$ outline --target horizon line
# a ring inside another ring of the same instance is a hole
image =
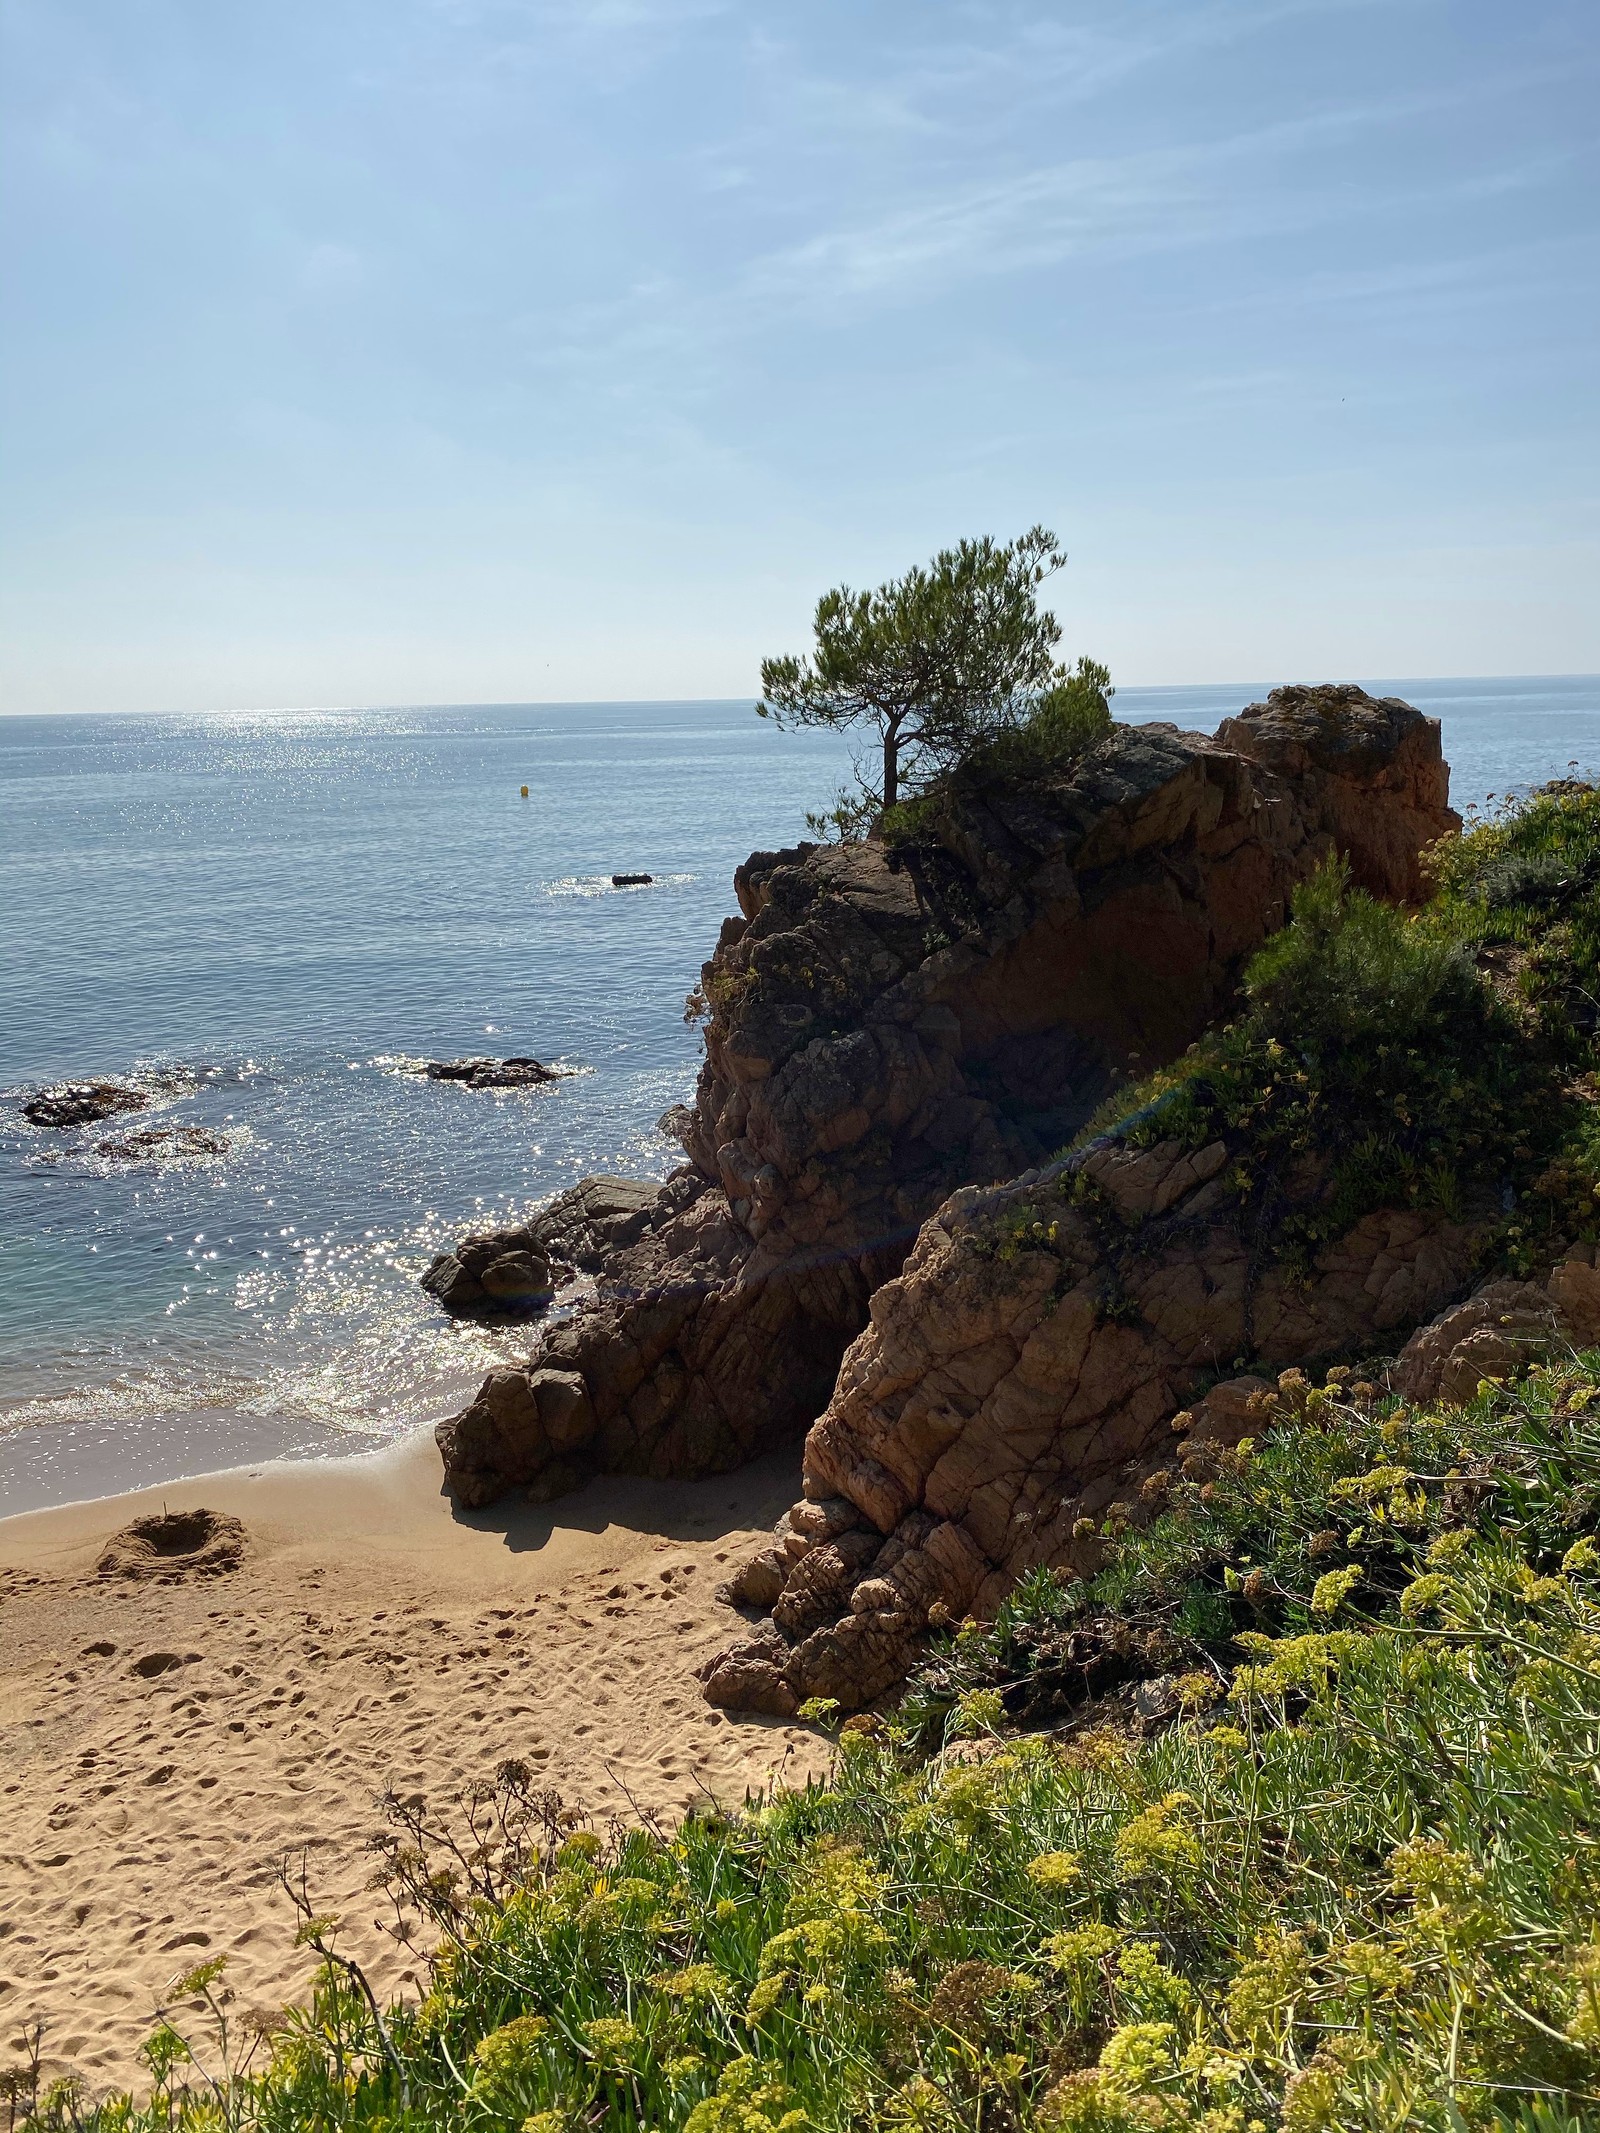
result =
[[[88,711],[10,710],[0,706],[0,718],[198,718],[367,714],[461,710],[655,708],[721,707],[755,701],[743,695],[722,696],[510,698],[332,703],[219,705],[198,709],[160,709]],[[1600,671],[1573,670],[1538,672],[1339,677],[1363,687],[1380,682],[1395,686],[1501,682],[1600,681]],[[1210,690],[1254,690],[1296,685],[1260,681],[1229,680],[1185,682],[1127,682],[1115,684],[1111,693]]]

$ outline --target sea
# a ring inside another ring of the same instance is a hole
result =
[[[682,1157],[655,1122],[693,1089],[701,1043],[683,1008],[733,900],[732,870],[751,850],[793,843],[850,772],[849,744],[836,734],[778,734],[745,701],[0,717],[0,1514],[277,1458],[347,1454],[432,1424],[462,1404],[489,1365],[523,1351],[527,1333],[451,1324],[417,1287],[431,1256],[467,1229],[506,1223],[593,1171],[662,1176]],[[1553,776],[1600,774],[1600,677],[1367,681],[1440,717],[1457,807],[1483,812]],[[44,1084],[94,1078],[132,1079],[153,1099],[139,1116],[66,1133],[28,1125],[20,1105]],[[1116,715],[1207,730],[1267,690],[1249,684],[1119,690]],[[427,1080],[421,1063],[473,1054],[530,1055],[570,1071],[538,1088],[499,1092]],[[127,1163],[96,1148],[133,1130],[193,1126],[226,1144],[226,1153]],[[649,872],[648,886],[614,887],[621,872]]]

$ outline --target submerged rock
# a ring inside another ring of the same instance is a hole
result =
[[[1421,892],[1420,850],[1454,826],[1437,722],[1396,700],[1338,688],[1278,690],[1209,737],[1162,725],[1117,728],[1059,782],[954,794],[918,843],[893,849],[879,840],[754,854],[734,876],[739,904],[701,978],[710,1016],[697,1097],[662,1120],[688,1159],[660,1188],[646,1188],[593,1262],[594,1296],[544,1335],[523,1381],[553,1368],[584,1383],[589,1433],[561,1454],[567,1467],[674,1475],[720,1471],[801,1432],[831,1404],[842,1358],[901,1269],[921,1227],[954,1192],[1038,1174],[1116,1085],[1175,1056],[1228,1007],[1245,960],[1285,920],[1290,892],[1337,848],[1362,886],[1395,901]],[[1083,1398],[1089,1473],[1112,1470],[1132,1430],[1172,1412],[1197,1369],[1231,1355],[1223,1301],[1200,1306],[1186,1336],[1147,1351],[1115,1322],[1095,1345]],[[557,1459],[537,1402],[494,1380],[438,1434],[450,1487],[475,1503],[532,1480]],[[848,1496],[890,1546],[921,1485],[865,1449],[847,1476],[830,1472],[824,1493]],[[1146,1177],[1146,1158],[1127,1158],[1125,1188],[1149,1215],[1205,1221],[1208,1150]],[[976,1532],[946,1540],[929,1600],[1004,1574]],[[863,1606],[852,1631],[865,1674],[891,1673],[902,1641],[896,1607]],[[926,1296],[929,1369],[960,1308],[939,1277]],[[983,1459],[1027,1476],[1043,1448],[1022,1457],[977,1436],[975,1492],[996,1481]],[[1197,1251],[1179,1247],[1166,1275],[1177,1299],[1211,1278]],[[591,1181],[556,1203],[539,1222],[582,1227]],[[1428,1274],[1413,1280],[1415,1312],[1389,1320],[1400,1332],[1447,1296]],[[913,1408],[931,1445],[946,1426],[933,1394]],[[1389,1246],[1363,1236],[1364,1279]]]
[[[422,1071],[427,1078],[440,1081],[460,1082],[476,1088],[513,1088],[543,1084],[566,1076],[571,1070],[547,1065],[534,1058],[517,1056],[499,1059],[484,1056],[426,1063]]]
[[[143,1129],[120,1139],[95,1143],[94,1153],[104,1158],[119,1161],[153,1161],[218,1156],[228,1153],[232,1144],[226,1135],[194,1125]]]
[[[59,1084],[36,1095],[22,1106],[23,1116],[37,1126],[59,1129],[98,1123],[111,1116],[146,1109],[151,1100],[147,1092],[110,1081]]]
[[[650,873],[614,873],[611,877],[612,887],[617,888],[652,885],[654,878]]]

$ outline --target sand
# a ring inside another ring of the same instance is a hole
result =
[[[360,1459],[248,1469],[0,1521],[0,2069],[21,2057],[25,2027],[42,2020],[46,2061],[78,2071],[94,2091],[141,2078],[135,2051],[169,1982],[202,1958],[222,1954],[239,2009],[274,2008],[303,1995],[310,1967],[276,1877],[279,1862],[306,1847],[316,1905],[342,1916],[341,1942],[390,1994],[417,1991],[413,1963],[381,1929],[366,1845],[385,1786],[440,1803],[511,1755],[528,1760],[575,1805],[594,1813],[675,1815],[708,1793],[723,1801],[825,1768],[827,1744],[803,1726],[724,1718],[701,1702],[693,1668],[741,1625],[712,1589],[797,1493],[797,1457],[772,1459],[720,1480],[694,1484],[605,1479],[545,1510],[523,1504],[460,1516],[440,1493],[437,1454],[426,1440]],[[106,1540],[140,1514],[200,1505],[238,1517],[247,1533],[243,1561],[218,1575],[163,1584],[97,1574]]]

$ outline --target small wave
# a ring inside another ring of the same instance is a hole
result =
[[[362,1060],[354,1059],[346,1062],[347,1070],[356,1071],[363,1069],[375,1070],[392,1075],[424,1076],[429,1062],[425,1057],[400,1053],[384,1053]]]
[[[401,1267],[390,1251],[349,1252],[282,1274],[246,1269],[233,1285],[236,1309],[253,1323],[243,1335],[222,1332],[159,1359],[100,1357],[84,1376],[0,1404],[0,1437],[31,1429],[135,1424],[225,1412],[335,1429],[367,1441],[384,1441],[417,1423],[436,1420],[467,1400],[486,1371],[526,1352],[526,1329],[471,1326],[442,1318],[414,1286],[424,1260]],[[183,1323],[185,1297],[172,1305]]]

